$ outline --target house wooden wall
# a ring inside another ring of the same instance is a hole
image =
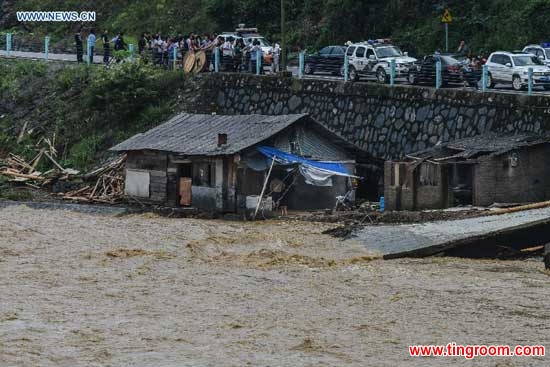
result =
[[[169,153],[152,151],[129,151],[128,155],[126,169],[147,172],[150,176],[149,197],[141,197],[137,198],[140,202],[174,207],[179,205],[179,183],[182,162]],[[208,210],[235,211],[236,207],[236,166],[234,155],[224,157],[193,157],[189,159],[189,163],[207,163],[211,165],[213,180],[210,186],[202,186],[192,185],[192,207]]]
[[[167,193],[166,189],[167,185],[167,154],[153,151],[141,151],[137,152],[128,152],[127,156],[126,169],[148,172],[150,176],[149,197],[140,197],[136,199],[141,202],[155,204],[165,204],[167,200]]]

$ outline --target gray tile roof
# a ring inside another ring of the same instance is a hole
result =
[[[112,151],[156,150],[188,155],[224,155],[233,154],[252,146],[267,139],[309,115],[306,114],[284,115],[275,116],[257,115],[207,115],[182,113],[172,118],[168,121],[144,133],[138,134],[110,149]],[[217,146],[218,134],[226,133],[228,144],[221,147]]]
[[[511,134],[490,132],[481,135],[457,140],[407,155],[408,158],[417,159],[432,159],[436,161],[468,159],[484,156],[497,156],[508,152],[515,149],[549,143],[550,139],[546,137],[528,133],[520,134]]]

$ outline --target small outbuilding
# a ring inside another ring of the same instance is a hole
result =
[[[550,200],[550,166],[546,160],[550,153],[550,144],[547,138],[528,134],[512,135],[489,133],[440,145],[429,149],[407,155],[404,161],[386,161],[384,171],[384,192],[386,209],[393,210],[439,209],[461,205],[487,206],[496,203],[522,203]]]
[[[165,123],[116,145],[110,150],[127,153],[125,194],[144,203],[175,207],[191,207],[206,210],[229,212],[236,212],[247,207],[255,206],[260,196],[269,197],[276,189],[278,197],[285,197],[286,205],[289,209],[313,209],[334,207],[337,196],[344,195],[352,190],[352,180],[355,176],[356,159],[367,156],[362,150],[324,127],[305,114],[272,116],[258,115],[206,115],[181,113]],[[271,201],[266,199],[265,208],[271,207]]]

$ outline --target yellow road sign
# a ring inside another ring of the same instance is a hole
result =
[[[446,9],[444,12],[443,17],[442,15],[441,22],[444,23],[452,23],[453,21],[453,19],[449,9]]]

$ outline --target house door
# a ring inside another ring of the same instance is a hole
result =
[[[179,206],[190,206],[192,203],[192,164],[181,164],[178,169],[179,173],[179,178],[178,182],[179,190],[178,189],[179,197]]]

